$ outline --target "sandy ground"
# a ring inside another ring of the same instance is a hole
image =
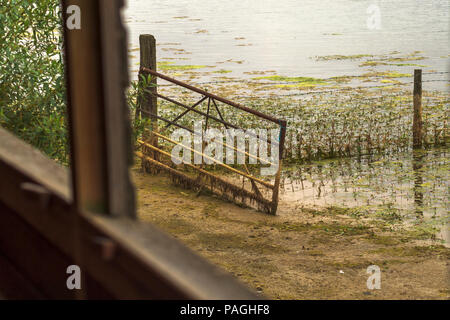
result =
[[[144,175],[139,169],[133,169],[133,175],[138,191],[139,215],[141,220],[153,223],[177,238],[202,256],[226,270],[263,295],[272,299],[450,299],[450,250],[439,244],[432,244],[417,240],[417,234],[405,231],[385,231],[379,223],[354,219],[334,210],[315,211],[296,208],[281,202],[278,216],[270,216],[226,202],[210,195],[198,195],[194,192],[173,186],[168,177]],[[367,268],[371,265],[378,265],[381,270],[381,290],[371,290],[367,289]]]

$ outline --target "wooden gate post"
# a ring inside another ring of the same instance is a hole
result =
[[[422,108],[422,69],[416,69],[414,73],[414,106],[413,129],[413,148],[421,148],[423,140],[423,131]]]
[[[157,71],[156,46],[156,41],[153,35],[140,35],[140,65],[141,69],[146,68]],[[152,127],[157,119],[153,117],[149,117],[149,114],[157,115],[157,97],[149,93],[144,93],[144,99],[141,99],[140,106],[143,111],[142,116],[144,118],[150,118],[152,121]],[[157,86],[157,78],[152,76],[151,87],[145,88],[153,93],[157,93],[156,84]],[[140,72],[139,82],[142,81],[141,76],[144,73]]]
[[[280,185],[281,176],[283,165],[284,154],[285,150],[284,146],[286,138],[287,125],[287,121],[283,120],[281,121],[280,122],[280,128],[279,151],[279,165],[277,173],[275,177],[275,181],[272,198],[272,209],[271,214],[276,215],[277,213],[279,201]]]
[[[158,110],[156,92],[157,94],[157,77],[152,77],[150,83],[147,83],[148,86],[142,86],[142,75],[149,76],[140,71],[139,75],[140,87],[150,92],[143,92],[143,95],[139,99],[139,103],[140,115],[142,119],[150,119],[150,132],[154,131],[158,133],[158,127],[157,120]],[[139,37],[140,45],[140,67],[149,69],[157,71],[156,42],[154,35],[144,34]],[[143,140],[148,142],[153,146],[158,147],[158,138],[151,134],[148,137],[144,132]],[[150,150],[143,150],[145,154],[158,161],[159,155]],[[150,169],[147,163],[143,163],[143,167],[146,172],[150,173]]]

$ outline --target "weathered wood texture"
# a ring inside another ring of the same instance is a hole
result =
[[[123,5],[123,1],[99,0],[100,9],[102,60],[102,67],[105,110],[104,118],[106,134],[107,166],[109,214],[116,216],[125,215],[131,217],[136,217],[134,189],[131,185],[129,174],[129,167],[133,165],[134,159],[131,141],[132,137],[130,113],[125,97],[125,93],[129,84],[128,69],[128,54],[127,49],[128,45],[127,34],[122,23],[120,11]]]
[[[67,170],[61,167],[11,134],[0,128],[0,213],[0,255],[9,262],[8,267],[0,261],[0,279],[9,278],[10,284],[0,281],[0,292],[4,293],[6,287],[20,286],[20,278],[31,286],[22,288],[22,294],[30,298],[74,299],[79,298],[100,299],[112,297],[119,299],[257,299],[254,294],[227,274],[204,260],[180,243],[151,225],[125,217],[119,218],[75,212],[70,192],[70,181]],[[66,268],[71,264],[81,265],[85,288],[82,294],[68,291],[65,287]],[[26,183],[31,183],[49,192],[35,194],[21,187]],[[12,277],[12,270],[17,270],[21,277]]]
[[[155,37],[151,35],[145,34],[147,35],[140,35],[140,64],[141,68],[147,68],[151,70],[157,71],[156,41]],[[148,117],[148,114],[153,114],[158,115],[157,99],[156,95],[153,95],[145,91],[148,90],[153,93],[157,94],[157,77],[151,77],[150,87],[146,88],[142,88],[145,89],[139,103],[141,109],[144,111],[141,116],[145,118]],[[152,130],[157,131],[156,129],[157,119],[153,117],[150,117],[152,124]],[[140,73],[140,80],[142,76],[147,77],[148,74]]]
[[[70,135],[71,145],[71,165],[73,181],[74,200],[80,208],[94,213],[109,213],[108,188],[108,167],[103,165],[107,162],[107,152],[105,122],[104,123],[105,107],[102,67],[102,45],[101,41],[100,16],[98,1],[86,0],[63,0],[64,9],[70,5],[78,5],[82,13],[81,24],[81,30],[69,30],[65,27],[65,50],[66,76],[68,95],[68,115],[70,127],[70,133],[76,131],[76,135]]]
[[[142,119],[150,119],[150,132],[158,132],[158,110],[157,85],[158,81],[157,77],[151,76],[141,71],[139,73],[140,89],[141,89],[139,97],[137,114],[139,114]],[[140,46],[140,70],[146,68],[157,72],[156,38],[152,35],[144,34],[139,36]],[[158,148],[158,138],[151,134],[147,136],[145,132],[143,135],[143,139]],[[151,150],[144,148],[144,153],[154,159],[159,161],[159,155]],[[143,170],[148,173],[152,173],[149,163],[145,160],[141,162]],[[141,79],[145,77],[145,81]]]
[[[214,267],[172,238],[155,228],[135,220],[126,212],[120,212],[120,206],[129,199],[123,191],[114,192],[112,182],[129,183],[121,178],[128,175],[125,159],[129,156],[125,151],[128,144],[125,129],[114,130],[113,126],[126,124],[120,99],[123,95],[120,55],[105,54],[105,50],[119,49],[124,43],[109,28],[117,22],[118,13],[124,1],[118,0],[63,0],[63,13],[68,5],[79,5],[82,13],[82,30],[65,31],[69,123],[71,138],[72,166],[72,182],[67,171],[0,127],[0,279],[8,279],[9,283],[0,282],[0,291],[4,295],[6,289],[22,284],[23,294],[30,298],[37,296],[54,299],[92,299],[113,297],[120,299],[253,299],[255,295],[227,274]],[[73,264],[81,266],[83,278],[83,291],[71,291],[66,288],[67,267]],[[120,171],[113,181],[109,175],[114,170]],[[113,156],[125,157],[119,161],[110,161]],[[111,143],[125,144],[116,148],[111,148]],[[120,199],[110,199],[116,195]]]
[[[422,107],[422,69],[416,69],[414,73],[414,95],[413,99],[414,103],[413,128],[413,148],[421,148],[423,143],[423,130]]]

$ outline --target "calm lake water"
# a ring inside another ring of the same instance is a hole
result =
[[[405,55],[418,51],[427,59],[414,62],[425,66],[424,71],[449,71],[449,22],[450,0],[358,0],[226,0],[128,0],[128,8],[125,13],[125,19],[130,31],[130,49],[138,48],[139,34],[150,33],[158,39],[158,59],[180,59],[176,64],[204,65],[212,67],[208,71],[221,70],[233,71],[226,76],[235,77],[246,77],[245,72],[264,71],[273,71],[280,75],[325,78],[336,76],[361,74],[368,71],[367,67],[359,67],[360,61],[351,60],[329,61],[316,61],[315,56],[368,54],[387,55],[395,51]],[[374,3],[380,10],[380,30],[369,28],[367,20],[372,16],[367,10]],[[138,71],[139,52],[135,51],[130,55],[133,74]],[[378,70],[394,70],[411,73],[415,66],[388,67],[384,66]],[[448,91],[448,83],[429,83],[434,88]],[[448,74],[425,77],[427,79],[449,79]]]

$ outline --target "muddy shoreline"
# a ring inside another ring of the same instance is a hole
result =
[[[329,209],[322,210],[300,209],[287,203],[281,203],[278,217],[274,217],[243,208],[208,195],[198,195],[194,192],[173,186],[168,177],[144,175],[137,167],[132,171],[138,192],[140,219],[158,226],[207,259],[223,268],[260,293],[273,299],[450,299],[449,263],[450,250],[439,243],[424,238],[422,233],[398,229],[387,230],[381,223],[353,218],[342,211]],[[366,284],[367,279],[366,268],[374,264],[380,266],[382,274],[382,290],[368,290]]]

